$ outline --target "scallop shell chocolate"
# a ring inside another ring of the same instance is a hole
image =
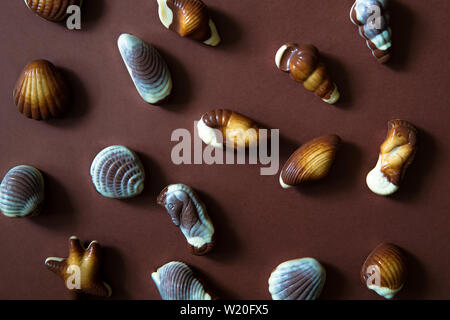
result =
[[[280,179],[280,183],[283,188],[288,188],[307,182],[323,179],[329,172],[336,155],[337,150],[340,144],[341,139],[336,135],[329,135],[316,138],[303,145],[292,154],[281,170]]]
[[[5,216],[13,218],[31,216],[39,214],[44,200],[44,180],[43,176],[39,170],[33,167],[24,165],[20,165],[10,169],[3,179],[0,185],[0,210]]]
[[[157,269],[151,276],[163,300],[212,300],[211,295],[207,292],[202,284],[194,275],[191,269],[184,263],[174,261],[176,262],[170,262]]]
[[[179,34],[180,36],[185,37],[202,42],[207,45],[213,46],[217,46],[221,40],[214,22],[210,17],[207,6],[200,0],[157,0],[159,7],[159,16],[162,23],[165,27]]]
[[[82,0],[25,0],[25,4],[26,4],[28,8],[41,17],[47,20],[54,22],[61,22],[65,20],[68,16],[67,10],[70,6],[75,5],[81,7],[82,3]]]
[[[273,300],[315,300],[320,296],[326,279],[326,272],[322,265],[314,258],[303,258],[299,259],[287,261],[279,265],[272,273],[269,279],[269,291],[271,294]]]
[[[134,197],[138,195],[143,191],[144,187],[145,172],[142,163],[136,154],[125,146],[116,145],[105,148],[96,156],[91,166],[90,172],[93,184],[98,192],[103,196],[109,198],[122,199]]]
[[[118,40],[118,47],[124,62],[137,90],[144,101],[153,104],[157,104],[168,98],[172,89],[172,78],[168,66],[158,51],[152,46],[143,41],[137,37],[129,34],[121,34]]]
[[[258,146],[259,140],[260,126],[253,120],[237,112],[226,109],[216,109],[204,114],[198,122],[197,127],[199,136],[204,143],[219,148],[223,148],[225,143],[226,145],[230,145],[236,149],[240,147],[245,148],[249,147],[251,145]]]
[[[400,183],[404,176],[407,169],[414,159],[416,151],[417,130],[412,124],[406,121],[397,119],[388,121],[388,131],[387,136],[380,148],[379,158],[375,167],[367,174],[366,182],[371,191],[379,195],[385,196],[393,194],[399,189]]]
[[[366,41],[366,43],[373,55],[379,63],[385,63],[391,58],[392,38],[392,31],[389,25],[388,0],[356,0],[351,9],[350,14],[350,18],[353,24],[358,25],[359,33]]]
[[[179,227],[186,239],[191,252],[196,255],[203,255],[207,253],[213,248],[214,242],[214,227],[209,217],[204,204],[193,190],[189,186],[182,184],[173,184],[166,187],[160,194],[157,199],[158,204],[165,207],[175,225]]]
[[[68,105],[69,101],[69,88],[62,74],[51,62],[44,60],[37,60],[30,63],[25,67],[16,84],[13,94],[14,102],[20,112],[27,117],[37,120],[45,120],[58,117],[64,112]]]
[[[392,244],[384,243],[375,248],[365,261],[361,270],[361,280],[369,289],[374,291],[379,295],[387,299],[392,299],[402,288],[405,282],[406,274],[406,266],[401,249]]]
[[[289,73],[292,78],[297,82],[302,83],[305,89],[316,94],[318,96],[326,103],[333,104],[339,100],[340,96],[337,86],[333,81],[327,69],[320,56],[318,49],[312,45],[300,45],[293,43],[287,43],[280,47],[275,56],[275,61],[276,65],[281,71]]]

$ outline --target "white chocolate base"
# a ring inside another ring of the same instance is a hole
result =
[[[288,189],[293,187],[291,186],[286,184],[283,180],[281,174],[280,175],[279,179],[280,185],[283,187],[281,188]]]
[[[218,132],[217,133],[218,130],[207,126],[204,122],[203,119],[200,119],[197,124],[198,134],[200,138],[205,144],[210,145],[217,148],[223,148],[223,142],[220,142],[219,141],[217,136]],[[223,137],[222,140],[223,141]]]
[[[275,63],[278,69],[280,68],[280,66],[281,60],[287,48],[287,45],[282,45],[278,50],[275,56]]]
[[[391,195],[397,191],[399,187],[389,181],[386,176],[382,173],[381,168],[381,157],[379,157],[378,161],[375,168],[369,172],[366,178],[366,183],[370,190],[376,194],[384,196]]]
[[[377,285],[369,285],[368,287],[369,289],[374,291],[379,295],[387,299],[391,299],[400,291],[402,287],[399,288],[394,290],[389,288],[376,286]]]
[[[213,46],[217,46],[221,41],[221,39],[218,33],[215,23],[210,18],[209,23],[210,31],[211,35],[209,39],[205,40],[203,43],[207,45]]]
[[[340,97],[340,93],[339,92],[336,84],[334,84],[334,88],[335,87],[329,99],[321,99],[325,102],[330,104],[334,104],[338,101]]]

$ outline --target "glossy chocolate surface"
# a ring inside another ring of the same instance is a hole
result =
[[[180,37],[160,24],[156,0],[90,0],[83,3],[82,31],[70,32],[58,24],[49,23],[33,15],[21,1],[2,1],[1,22],[0,133],[0,177],[20,162],[40,169],[46,177],[46,210],[32,219],[0,219],[1,262],[0,283],[9,290],[0,290],[0,298],[33,299],[63,299],[67,297],[62,280],[43,267],[43,260],[50,254],[66,256],[67,239],[74,234],[84,241],[97,240],[101,243],[104,268],[103,277],[113,288],[112,299],[160,299],[160,295],[149,274],[168,261],[179,260],[196,269],[220,298],[271,299],[267,283],[269,275],[280,262],[301,257],[314,257],[326,268],[327,277],[320,299],[383,299],[361,284],[360,270],[365,258],[380,242],[393,242],[404,250],[408,261],[408,280],[395,299],[450,298],[449,245],[448,239],[450,198],[448,192],[450,153],[448,88],[450,79],[446,63],[450,45],[446,40],[450,1],[436,1],[410,0],[394,0],[390,10],[396,38],[392,59],[385,67],[378,64],[349,20],[349,12],[354,0],[275,1],[235,0],[205,0],[221,33],[223,42],[215,49]],[[260,176],[257,165],[176,165],[171,162],[171,151],[175,144],[169,140],[175,127],[194,131],[193,122],[206,112],[219,108],[229,108],[247,116],[268,128],[281,128],[280,167],[298,147],[311,139],[329,133],[337,133],[344,142],[327,179],[302,190],[282,190],[277,176]],[[17,77],[27,63],[42,56],[65,70],[74,93],[73,105],[63,118],[46,122],[31,121],[19,113],[12,102],[12,93]],[[151,107],[139,97],[117,49],[117,37],[124,32],[136,34],[158,47],[170,68],[174,82],[173,95],[164,108]],[[166,185],[180,180],[195,189],[211,214],[216,230],[216,246],[207,257],[195,257],[187,250],[185,241],[155,200]],[[376,196],[365,185],[365,176],[374,166],[379,148],[386,136],[386,121],[397,118],[406,120],[417,126],[420,133],[420,148],[406,174],[400,191],[389,198]],[[116,201],[99,196],[92,186],[89,171],[92,161],[103,147],[119,143],[137,152],[149,177],[142,195],[126,201]],[[327,58],[327,64],[342,94],[339,104],[332,108],[277,69],[274,63],[274,54],[286,39],[315,44]]]

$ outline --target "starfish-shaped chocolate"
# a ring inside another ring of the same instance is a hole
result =
[[[64,279],[65,285],[68,290],[74,293],[83,293],[97,296],[106,297],[111,296],[112,291],[110,286],[101,280],[99,276],[100,262],[100,244],[96,241],[92,241],[85,250],[80,241],[77,237],[73,236],[69,240],[69,254],[68,258],[62,258],[50,257],[45,260],[45,264],[47,268],[60,276]]]

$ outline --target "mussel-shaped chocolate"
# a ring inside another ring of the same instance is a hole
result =
[[[124,62],[139,94],[147,103],[156,104],[163,101],[170,95],[172,88],[172,78],[168,66],[158,51],[152,46],[132,35],[128,34],[121,34],[118,40],[118,47]]]
[[[322,179],[329,173],[331,166],[335,158],[336,152],[340,144],[341,139],[336,135],[329,135],[316,138],[303,145],[292,154],[281,170],[280,179],[280,183],[283,188],[289,188],[303,183]]]
[[[234,111],[226,109],[218,109],[205,113],[197,123],[198,135],[205,144],[220,148],[224,148],[224,143],[235,148],[246,148],[252,145],[257,146],[259,141],[260,126],[251,119]]]
[[[202,284],[194,275],[191,269],[185,264],[181,262],[169,262],[156,270],[151,276],[158,289],[159,292],[163,300],[212,300],[211,295],[207,292]]]
[[[25,4],[34,12],[41,17],[50,21],[57,22],[61,22],[65,20],[69,15],[67,12],[68,8],[73,5],[81,6],[83,0],[25,0]]]
[[[145,172],[142,164],[136,153],[124,146],[117,145],[105,148],[96,156],[91,166],[90,172],[94,186],[101,195],[108,198],[122,199],[134,197],[138,195],[143,191],[144,187]]]
[[[33,167],[24,165],[20,165],[10,169],[3,179],[0,185],[0,210],[5,216],[14,218],[19,217],[23,217],[36,215],[40,213],[44,199],[44,180],[43,176],[39,170]]]
[[[375,291],[379,295],[387,299],[392,299],[402,288],[405,282],[406,274],[406,268],[404,258],[400,248],[392,244],[384,243],[375,248],[365,261],[361,270],[361,280],[368,288]]]
[[[368,174],[366,180],[368,186],[375,194],[386,196],[392,194],[398,190],[400,183],[403,178],[407,168],[413,161],[416,151],[416,143],[417,129],[410,123],[403,120],[390,120],[388,123],[388,131],[387,136],[380,148],[380,152],[377,164]]]
[[[315,46],[307,44],[305,45],[300,45],[293,43],[287,43],[280,47],[276,54],[275,61],[278,68],[284,72],[288,72],[295,81],[303,84],[304,87],[309,91],[313,92],[325,102],[330,104],[334,104],[339,100],[340,96],[338,89],[336,85],[331,78],[325,65],[322,61],[318,50]]]
[[[269,291],[271,294],[273,300],[315,300],[320,296],[326,279],[326,274],[325,270],[319,262],[313,258],[302,258],[284,262],[277,267],[272,273],[269,279]]]
[[[13,94],[14,102],[20,112],[27,117],[37,120],[45,120],[58,117],[67,108],[69,100],[69,88],[62,74],[51,62],[44,60],[37,60],[30,63],[25,67],[16,84]]]
[[[156,200],[158,204],[165,207],[175,225],[180,228],[187,241],[191,252],[196,255],[202,255],[207,253],[213,248],[214,240],[214,228],[206,210],[205,206],[194,191],[189,186],[182,184],[172,184],[163,189]]]
[[[221,40],[216,27],[213,21],[210,17],[207,6],[200,0],[157,0],[159,7],[159,16],[162,23],[165,27],[177,33],[183,37],[187,37],[194,40],[202,42],[207,45],[213,46],[217,46]]]
[[[350,14],[350,18],[353,23],[358,26],[360,35],[365,39],[368,46],[379,63],[384,63],[390,60],[392,43],[392,31],[389,25],[389,15],[387,11],[388,4],[388,0],[356,0],[351,9]]]

